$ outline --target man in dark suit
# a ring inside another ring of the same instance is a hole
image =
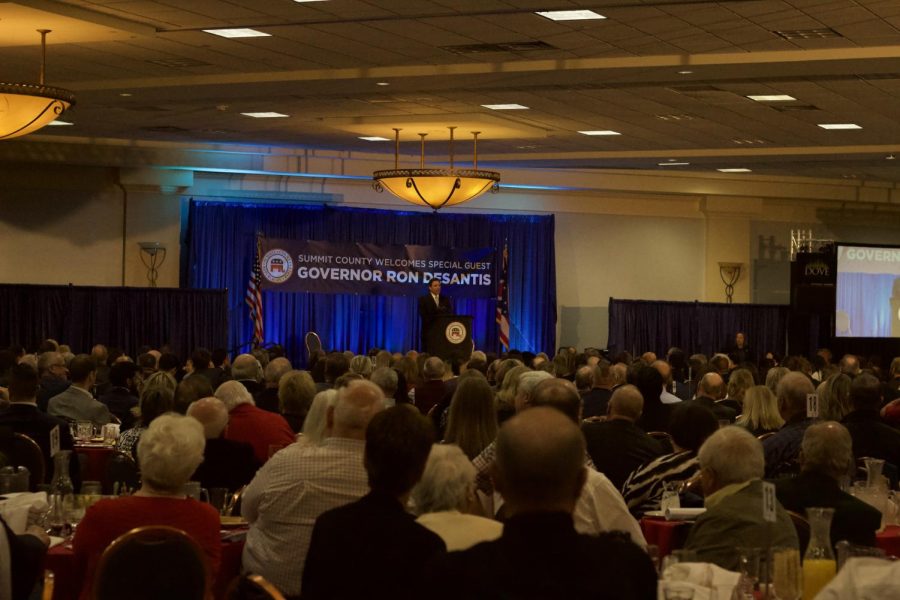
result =
[[[896,487],[900,465],[900,432],[884,423],[879,412],[882,400],[882,391],[880,382],[876,377],[868,373],[861,373],[852,380],[850,392],[850,400],[854,411],[846,415],[842,422],[849,432],[853,442],[853,453],[856,458],[869,457],[886,460],[884,474],[890,478],[892,488]]]
[[[48,415],[39,410],[36,400],[36,394],[38,390],[38,376],[34,368],[26,364],[19,364],[11,369],[9,388],[10,406],[0,416],[0,427],[7,426],[14,432],[23,434],[34,440],[42,450],[45,466],[45,481],[50,481],[53,469],[53,462],[51,452],[51,435],[54,429],[58,429],[60,450],[73,450],[73,441],[68,425],[63,419]],[[77,488],[80,482],[80,476],[77,457],[73,451],[70,464],[70,476]]]
[[[99,397],[99,401],[107,406],[110,412],[121,421],[121,430],[127,430],[134,426],[135,417],[131,410],[139,404],[139,400],[134,391],[135,387],[135,379],[140,368],[136,364],[129,362],[120,362],[115,364],[109,369],[108,380],[111,385],[110,391]]]
[[[720,373],[710,372],[702,377],[698,385],[697,397],[689,402],[704,406],[710,409],[714,414],[718,420],[727,420],[732,423],[736,416],[735,410],[718,402],[725,397],[726,386]]]
[[[429,578],[434,587],[421,597],[448,598],[627,598],[633,600],[654,600],[657,596],[657,577],[648,555],[619,532],[585,535],[575,531],[572,515],[588,474],[584,464],[584,440],[577,426],[560,409],[537,405],[508,420],[501,429],[496,442],[496,459],[492,468],[494,481],[511,515],[506,522],[500,539],[479,544],[467,550],[451,553],[438,559]]]
[[[846,428],[838,423],[832,421],[814,424],[806,429],[801,446],[801,473],[795,478],[783,478],[775,481],[777,498],[786,509],[804,515],[807,508],[812,507],[835,508],[830,535],[832,545],[844,539],[859,545],[875,546],[876,532],[881,524],[881,513],[869,504],[858,499],[840,489],[840,480],[853,470],[854,462],[851,437]]]
[[[635,423],[641,414],[643,406],[643,398],[639,390],[633,385],[625,385],[617,388],[609,402],[609,417],[607,421],[585,423],[582,428],[587,444],[587,450],[598,470],[607,476],[619,491],[631,472],[646,462],[664,454],[662,446],[638,427]]]
[[[254,455],[253,447],[247,443],[225,439],[222,435],[228,422],[229,414],[223,402],[217,398],[209,397],[194,401],[187,409],[187,415],[193,417],[203,425],[206,441],[203,461],[197,468],[191,480],[199,481],[204,488],[226,487],[232,493],[250,482],[260,466]]]
[[[429,282],[428,289],[428,294],[419,297],[418,302],[418,313],[421,320],[421,350],[434,354],[434,349],[428,347],[427,343],[428,333],[432,325],[439,316],[452,314],[452,307],[450,297],[440,295],[441,287],[441,282],[437,279],[433,279]]]
[[[611,370],[611,364],[607,361],[601,360],[594,369],[592,380],[592,388],[582,396],[583,404],[583,417],[586,418],[604,416],[607,414],[607,407],[612,394],[612,388],[615,382],[615,378]]]
[[[423,374],[425,381],[421,384],[414,387],[414,402],[416,406],[424,415],[428,415],[431,410],[437,405],[441,404],[447,393],[447,387],[444,380],[446,372],[446,366],[441,358],[435,357],[429,357],[425,362],[423,366]]]
[[[427,597],[424,566],[447,549],[442,539],[415,521],[404,509],[412,489],[422,476],[434,438],[431,422],[404,406],[397,406],[376,414],[367,426],[364,461],[371,491],[358,501],[325,512],[317,518],[313,530],[302,579],[303,599],[376,597],[402,599]],[[347,565],[352,565],[352,576],[348,576]]]
[[[50,398],[66,390],[72,384],[68,379],[68,370],[65,364],[65,360],[59,352],[52,351],[40,354],[38,358],[38,371],[40,378],[40,387],[37,394],[37,402],[40,409],[46,412]]]

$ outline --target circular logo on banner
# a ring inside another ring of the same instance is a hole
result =
[[[272,249],[265,254],[261,261],[261,270],[264,277],[269,281],[275,283],[282,283],[288,280],[292,274],[293,264],[291,257],[286,251],[279,249]]]
[[[462,322],[454,321],[447,326],[445,332],[446,339],[453,344],[460,344],[465,340],[467,331]]]

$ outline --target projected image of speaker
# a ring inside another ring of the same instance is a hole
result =
[[[887,338],[900,338],[900,247],[839,244],[837,250],[837,274],[835,290],[835,337]]]

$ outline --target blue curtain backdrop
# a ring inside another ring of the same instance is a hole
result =
[[[728,349],[733,344],[735,332],[744,332],[752,353],[762,356],[769,350],[783,357],[786,353],[787,335],[790,306],[783,305],[735,304],[691,302],[624,300],[609,298],[609,347],[617,352],[628,351],[638,355],[648,350],[664,357],[669,347],[677,346],[689,353],[701,352],[708,355]]]
[[[844,273],[838,271],[836,289],[836,310],[845,312],[849,318],[851,337],[889,337],[891,333],[891,309],[890,300],[896,275],[890,274]]]
[[[556,314],[554,216],[473,215],[392,211],[312,205],[296,205],[198,200],[190,202],[185,244],[187,280],[192,288],[228,288],[229,336],[231,349],[246,351],[253,333],[244,296],[254,254],[257,231],[267,237],[382,244],[408,244],[468,248],[493,247],[500,253],[506,241],[509,245],[511,346],[518,349],[551,352],[555,346]],[[415,297],[265,292],[263,298],[266,343],[282,343],[292,358],[306,357],[302,339],[307,331],[317,331],[325,348],[363,352],[373,346],[401,352],[418,346],[419,327]],[[494,299],[453,299],[456,313],[473,315],[476,347],[489,351],[498,349]],[[447,285],[446,293],[453,298],[452,287]]]

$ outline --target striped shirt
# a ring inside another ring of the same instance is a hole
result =
[[[636,518],[640,518],[648,511],[659,510],[662,496],[664,483],[686,481],[699,471],[699,463],[696,452],[690,451],[683,451],[676,453],[664,455],[646,463],[637,469],[631,474],[623,485],[622,492],[626,503],[630,511]]]
[[[252,526],[248,532],[242,558],[244,570],[264,577],[276,586],[286,596],[300,596],[303,570],[315,521],[323,512],[356,501],[368,492],[367,476],[363,463],[364,441],[341,438],[326,438],[320,446],[295,443],[274,455],[258,472],[243,494],[242,514]]]

